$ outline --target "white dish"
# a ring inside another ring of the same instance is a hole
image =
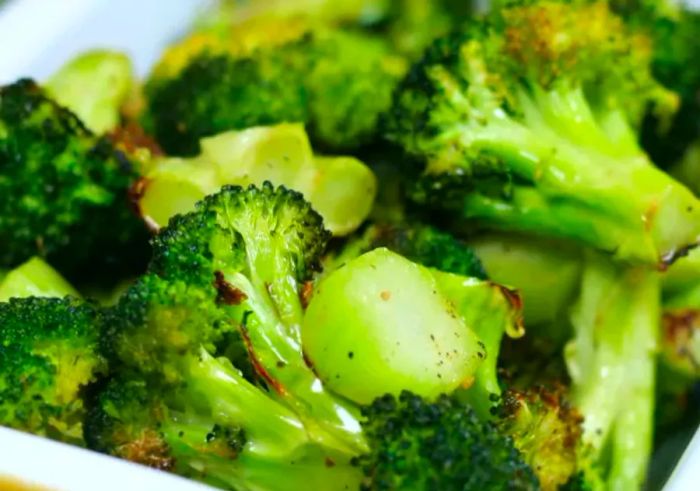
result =
[[[132,58],[137,74],[144,76],[167,44],[187,29],[194,15],[212,0],[14,0],[0,9],[0,84],[26,75],[42,81],[75,53],[91,48],[103,47],[125,51]],[[53,491],[148,491],[157,490],[180,491],[203,491],[213,489],[166,474],[90,452],[9,430],[0,428],[0,491],[3,477],[11,477],[21,481],[49,487]],[[697,432],[663,491],[682,491],[700,489],[700,431]],[[685,2],[700,8],[700,0],[689,0]]]
[[[89,451],[0,427],[0,491],[8,482],[30,486],[34,485],[50,491],[196,491],[214,491],[212,488],[169,474]]]

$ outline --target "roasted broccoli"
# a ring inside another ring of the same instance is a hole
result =
[[[166,150],[176,154],[193,155],[199,151],[199,138],[230,130],[288,122],[305,122],[315,144],[324,149],[346,150],[376,138],[379,115],[390,106],[392,91],[403,71],[403,63],[395,58],[382,41],[365,34],[337,29],[314,27],[304,22],[293,20],[253,21],[244,26],[237,26],[231,39],[209,39],[205,34],[189,39],[166,56],[147,85],[148,106],[145,123]]]
[[[358,457],[355,461],[365,475],[361,489],[374,490],[419,490],[438,489],[448,491],[507,490],[540,490],[539,482],[533,471],[522,459],[511,438],[502,434],[496,426],[478,418],[474,412],[457,398],[443,395],[432,402],[406,391],[397,397],[388,395],[380,398],[363,410],[364,419],[363,428],[370,443],[371,451]]]
[[[148,393],[156,394],[156,404],[169,410],[154,428],[180,423],[186,434],[196,438],[198,429],[208,426],[199,436],[204,439],[214,426],[240,428],[248,442],[232,466],[199,465],[195,454],[190,461],[180,452],[193,452],[162,434],[174,460],[221,483],[241,489],[280,489],[291,484],[283,468],[295,471],[301,484],[308,469],[315,468],[331,482],[353,472],[347,469],[350,457],[365,446],[354,406],[329,393],[306,363],[299,333],[303,311],[301,295],[305,281],[313,271],[328,238],[320,218],[298,193],[266,184],[261,188],[228,187],[201,202],[194,212],[174,218],[153,242],[154,255],[147,274],[128,290],[120,302],[107,313],[103,343],[115,362],[134,372],[133,383],[146,385]],[[111,447],[100,442],[120,441],[122,430],[97,424],[89,426],[85,438],[101,450],[124,456],[121,448],[133,448],[126,441]],[[108,421],[101,416],[113,402],[99,402],[94,422]],[[132,421],[115,409],[119,422],[130,425]]]
[[[74,58],[41,86],[26,78],[0,89],[0,423],[234,491],[372,490],[459,491],[520,490],[565,491],[652,490],[670,465],[675,431],[697,426],[700,390],[700,213],[698,140],[700,16],[668,0],[494,0],[489,2],[398,0],[221,0],[183,39],[167,49],[143,85],[134,81],[129,61],[117,52],[93,51]]]
[[[73,114],[49,99],[35,83],[28,79],[0,88],[0,239],[3,245],[0,255],[0,266],[13,267],[36,255],[43,257],[72,280],[117,277],[127,271],[138,271],[147,253],[146,232],[140,221],[128,206],[127,191],[136,174],[129,163],[106,139],[93,136]]]
[[[671,261],[688,247],[696,245],[700,231],[700,204],[690,191],[653,166],[638,144],[635,129],[648,104],[662,108],[675,105],[675,95],[662,88],[652,77],[646,39],[627,32],[621,19],[612,14],[604,2],[573,3],[547,1],[509,4],[483,20],[471,22],[461,31],[436,41],[400,85],[385,128],[388,137],[428,163],[413,199],[484,227],[573,239],[607,252],[621,260],[657,264]]]
[[[324,489],[346,489],[360,482],[360,461],[382,452],[392,439],[381,441],[366,429],[383,424],[352,402],[380,405],[386,392],[416,391],[426,407],[453,399],[455,417],[460,416],[480,450],[474,455],[459,437],[444,444],[444,456],[423,456],[422,472],[433,476],[456,455],[464,455],[460,470],[443,482],[470,486],[481,479],[463,474],[475,461],[498,455],[500,476],[492,482],[538,482],[504,429],[491,432],[491,413],[501,393],[495,371],[501,335],[521,336],[518,305],[503,288],[477,279],[427,269],[381,247],[363,255],[325,276],[312,292],[307,282],[328,240],[319,217],[298,194],[266,184],[261,189],[229,187],[199,203],[196,211],[173,219],[154,241],[154,256],[148,271],[105,316],[104,346],[119,374],[94,388],[84,437],[92,448],[153,466],[178,472],[219,486],[240,489],[302,489],[311,484]],[[422,434],[443,433],[442,418],[422,423]],[[414,344],[423,335],[426,345]],[[434,365],[435,373],[424,371]]]
[[[99,336],[100,314],[96,308],[77,299],[31,298],[16,298],[0,304],[0,424],[22,430],[77,444],[82,444],[82,425],[84,413],[82,394],[84,388],[106,370],[106,362],[99,352]]]
[[[247,490],[302,490],[307,488],[337,490],[356,489],[359,478],[356,470],[329,451],[311,443],[302,423],[287,407],[264,390],[241,378],[236,369],[225,362],[204,356],[198,363],[200,369],[190,375],[202,381],[191,388],[183,385],[178,389],[147,384],[138,378],[111,379],[98,388],[92,398],[92,408],[86,420],[86,439],[91,448],[155,468],[179,473],[224,489]]]

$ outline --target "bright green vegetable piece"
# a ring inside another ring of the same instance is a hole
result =
[[[315,157],[302,124],[282,124],[276,126],[251,128],[246,130],[229,132],[201,140],[202,153],[193,159],[169,158],[157,164],[147,176],[145,189],[140,204],[142,215],[156,227],[163,226],[175,214],[191,211],[198,200],[219,190],[223,185],[232,184],[244,186],[253,184],[260,185],[266,181],[301,192],[324,219],[324,226],[336,235],[345,235],[357,228],[370,213],[376,192],[376,180],[370,169],[357,159],[350,157]]]
[[[525,333],[522,319],[521,300],[518,293],[495,283],[438,271],[433,271],[441,292],[450,302],[468,327],[477,335],[485,350],[485,357],[479,365],[472,381],[463,385],[468,388],[466,398],[480,417],[489,419],[494,403],[501,394],[497,373],[499,352],[502,338],[506,335],[511,338],[521,338]]]
[[[5,277],[0,280],[0,302],[5,302],[11,298],[30,297],[59,297],[70,296],[79,298],[80,294],[53,268],[39,257],[35,257],[7,273]]]
[[[304,317],[302,328],[302,341],[307,355],[321,379],[333,390],[355,402],[366,404],[386,393],[397,395],[409,387],[414,393],[427,397],[434,397],[443,392],[450,392],[473,377],[485,353],[478,337],[467,325],[440,290],[440,285],[431,271],[381,247],[365,254],[332,273],[319,284]]]
[[[684,183],[697,194],[700,194],[700,139],[691,145],[684,154],[683,158],[670,169],[670,173],[680,181]]]
[[[499,283],[516,288],[522,296],[525,324],[529,326],[562,321],[568,313],[572,301],[577,291],[581,274],[580,254],[577,249],[564,243],[519,235],[491,234],[475,238],[468,243],[482,262],[490,278]]]
[[[116,127],[120,120],[120,108],[127,98],[132,88],[133,80],[133,70],[129,58],[123,53],[104,50],[93,50],[81,54],[67,63],[45,83],[45,88],[48,94],[60,104],[68,108],[77,115],[90,130],[97,134],[102,134]]]
[[[686,256],[679,259],[666,271],[662,274],[662,287],[664,298],[671,298],[679,294],[683,294],[689,290],[700,284],[700,248],[696,248],[689,251]]]
[[[605,479],[612,490],[639,489],[644,479],[649,456],[652,448],[656,355],[660,313],[660,295],[658,272],[641,268],[628,269],[603,257],[592,256],[587,259],[582,280],[581,295],[572,315],[575,337],[565,350],[565,356],[573,383],[573,400],[583,416],[583,441],[592,448],[592,458],[600,469],[607,469]]]

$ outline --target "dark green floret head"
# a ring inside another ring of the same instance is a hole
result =
[[[380,247],[385,247],[427,267],[454,274],[482,279],[486,279],[487,275],[481,262],[475,251],[451,234],[429,225],[416,223],[404,225],[376,225],[369,228],[367,235],[371,238],[368,250]]]
[[[404,62],[392,54],[385,42],[368,34],[338,28],[322,27],[299,19],[275,20],[253,20],[236,27],[235,32],[226,39],[193,36],[165,57],[147,85],[148,108],[144,120],[145,126],[151,130],[167,152],[192,156],[198,152],[200,138],[231,130],[290,122],[306,122],[313,142],[322,148],[332,150],[348,150],[377,139],[379,115],[390,107],[392,91],[405,70]]]
[[[303,84],[304,60],[299,60],[291,45],[277,49],[257,52],[254,56],[236,57],[226,54],[217,54],[206,51],[197,56],[175,77],[163,80],[155,78],[147,85],[146,92],[149,99],[149,108],[144,123],[167,152],[183,155],[196,155],[199,150],[199,138],[226,131],[285,122],[307,121],[308,117],[308,94]]]
[[[167,227],[154,239],[153,246],[154,251],[150,271],[170,280],[182,279],[187,282],[207,285],[214,281],[217,271],[236,271],[249,272],[257,267],[270,281],[275,274],[290,273],[295,281],[304,281],[318,266],[318,260],[331,235],[324,229],[322,219],[300,193],[281,187],[275,188],[268,181],[260,187],[251,186],[245,189],[238,186],[226,186],[220,192],[201,201],[194,212],[173,218]]]
[[[82,419],[84,415],[82,392],[85,387],[105,371],[106,365],[98,350],[99,338],[99,314],[94,307],[76,299],[35,298],[11,299],[0,305],[0,424],[6,426],[78,444],[82,441]]]
[[[538,480],[530,467],[526,464],[510,438],[500,434],[496,427],[480,420],[471,409],[458,401],[456,397],[444,395],[431,402],[405,391],[399,397],[385,396],[377,399],[363,410],[365,431],[370,447],[369,453],[358,457],[355,463],[363,470],[365,477],[362,488],[370,490],[421,490],[430,489],[475,491],[518,490],[539,490]]]
[[[90,275],[97,271],[124,273],[124,269],[138,269],[145,246],[145,229],[128,205],[127,190],[136,174],[129,161],[105,139],[92,135],[72,113],[51,101],[33,81],[22,80],[0,89],[0,241],[3,245],[0,255],[0,265],[8,267],[15,266],[35,255],[45,257],[62,272],[70,277]]]
[[[305,281],[318,266],[318,260],[330,234],[323,228],[322,219],[299,193],[265,183],[261,188],[230,186],[200,202],[194,212],[173,218],[153,241],[153,256],[148,273],[126,292],[117,306],[109,312],[104,344],[107,351],[112,352],[123,361],[144,371],[164,374],[166,378],[175,377],[178,371],[170,365],[179,363],[179,354],[196,352],[202,346],[214,353],[220,342],[233,336],[239,343],[238,330],[246,315],[247,293],[230,283],[241,278],[281,295],[290,295],[289,300],[298,303],[297,293],[287,291],[287,284]]]
[[[404,71],[404,62],[394,54],[382,40],[351,31],[333,30],[315,33],[313,70],[308,74],[309,112],[309,132],[313,140],[323,148],[334,150],[352,150],[376,139],[380,115],[391,107],[393,91]]]

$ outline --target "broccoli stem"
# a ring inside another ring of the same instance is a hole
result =
[[[257,454],[267,456],[272,455],[276,456],[285,455],[307,443],[308,438],[301,422],[290,410],[277,402],[264,391],[252,385],[231,365],[224,360],[215,359],[202,349],[198,358],[184,362],[187,376],[187,391],[195,396],[191,400],[200,400],[211,413],[214,420],[231,426],[239,426],[245,428],[250,448]]]
[[[262,457],[246,445],[239,453],[228,455],[206,451],[206,439],[211,427],[188,422],[184,424],[176,423],[167,423],[163,430],[164,437],[176,459],[177,472],[220,488],[241,491],[304,491],[310,489],[320,489],[332,491],[346,491],[350,489],[358,489],[361,478],[359,469],[350,465],[347,459],[338,459],[313,445],[299,449],[293,454],[278,458]]]
[[[246,319],[245,336],[249,341],[251,354],[264,369],[273,394],[290,407],[302,419],[311,439],[324,446],[347,452],[352,455],[366,447],[359,422],[359,410],[354,406],[341,400],[324,389],[322,383],[305,362],[300,339],[301,308],[295,280],[278,272],[287,265],[274,263],[263,267],[277,269],[273,277],[286,279],[266,284],[256,275],[252,275],[262,284],[259,289],[243,274],[226,275],[226,281],[238,289],[247,297],[247,301],[255,315]],[[277,256],[273,256],[275,261],[283,261]],[[285,310],[280,310],[279,305],[285,306]]]
[[[587,261],[582,284],[582,295],[572,315],[576,338],[566,347],[566,356],[573,382],[573,398],[584,417],[584,441],[592,447],[600,461],[609,448],[608,481],[612,490],[637,489],[643,481],[648,457],[651,450],[653,427],[655,357],[660,309],[660,293],[658,273],[650,270],[625,268],[599,256],[590,256]]]
[[[229,461],[216,460],[215,465],[207,465],[208,475],[214,478],[213,484],[239,491],[299,491],[314,490],[343,491],[360,489],[361,477],[357,468],[348,465],[336,465],[321,458],[312,461],[276,462],[267,462],[247,457],[245,451],[233,464]]]
[[[469,154],[463,165],[474,168],[477,191],[480,158],[495,159],[506,169],[504,173],[533,190],[524,196],[520,192],[505,204],[469,194],[464,203],[466,215],[502,227],[524,231],[528,230],[582,240],[596,248],[614,252],[621,259],[655,264],[675,255],[678,249],[699,243],[700,235],[700,204],[688,189],[654,166],[636,144],[632,131],[619,111],[607,108],[594,114],[580,88],[519,91],[522,121],[516,121],[498,106],[477,118],[481,124],[455,124],[439,138],[439,145],[453,149],[446,155],[435,157],[429,164],[427,174],[440,173],[454,165],[454,141]],[[474,111],[466,97],[455,90],[453,105]]]
[[[534,235],[546,235],[562,237],[594,245],[599,249],[621,258],[640,258],[656,263],[659,259],[650,237],[644,235],[642,224],[631,225],[613,217],[607,217],[584,205],[564,199],[558,200],[548,200],[536,189],[523,186],[515,186],[507,199],[483,195],[479,193],[470,193],[463,198],[463,216],[468,219],[479,219],[495,229],[530,233]]]
[[[80,294],[53,268],[47,263],[38,257],[34,257],[16,268],[8,272],[3,279],[0,273],[0,301],[6,301],[11,298],[26,297],[57,297],[72,296],[80,299]]]

